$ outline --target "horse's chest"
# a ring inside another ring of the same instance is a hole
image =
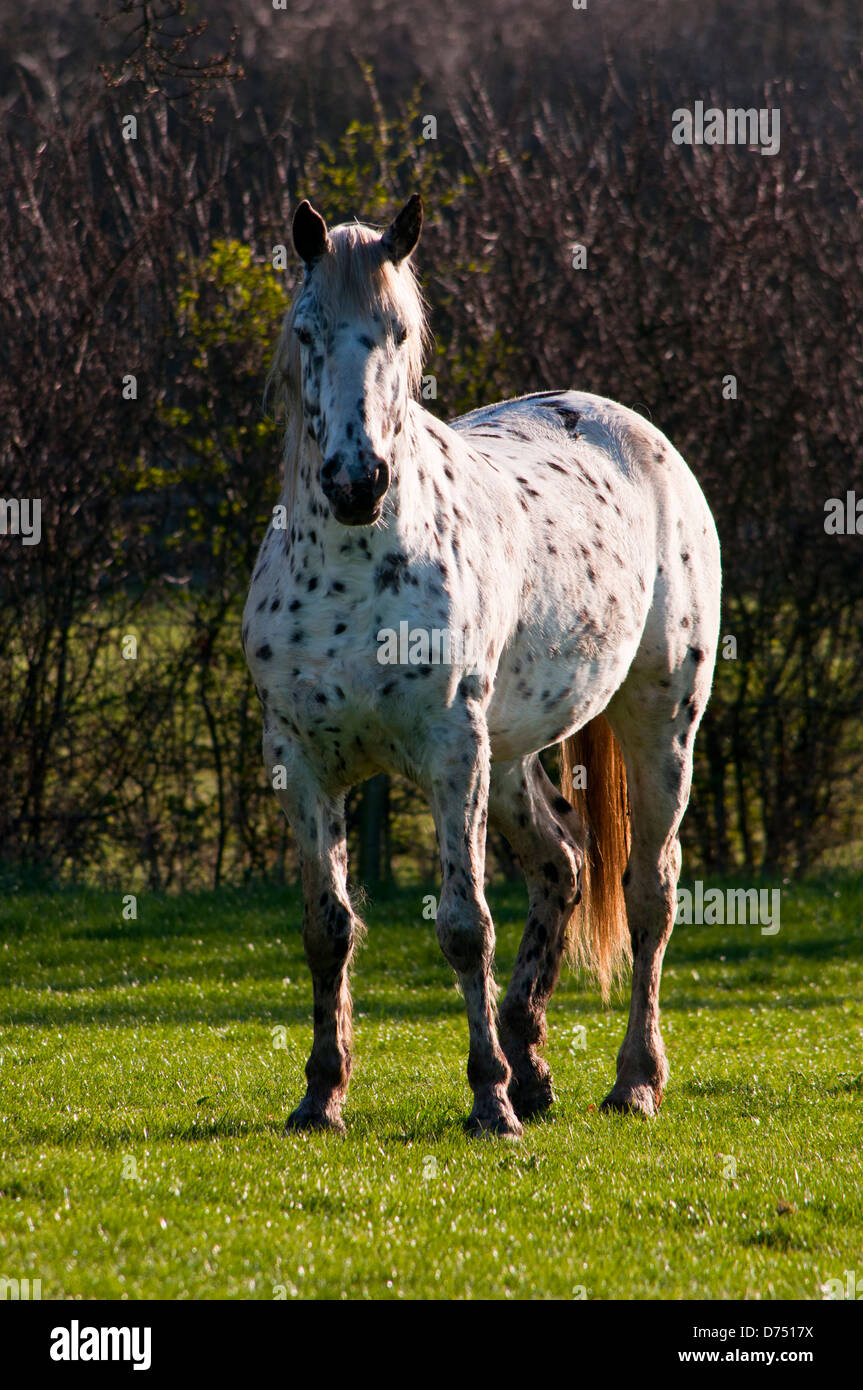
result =
[[[382,748],[415,726],[435,687],[450,678],[447,669],[434,664],[434,651],[427,662],[405,659],[405,634],[427,624],[428,602],[427,584],[412,583],[409,569],[390,552],[368,554],[360,547],[354,564],[335,573],[320,564],[302,563],[306,556],[296,555],[293,567],[282,561],[259,567],[248,598],[244,622],[246,655],[264,710],[266,724],[314,749],[316,755],[353,766],[375,759]]]

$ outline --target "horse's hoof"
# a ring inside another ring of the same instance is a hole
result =
[[[493,1137],[511,1140],[516,1140],[522,1136],[523,1132],[522,1126],[512,1107],[508,1105],[506,1108],[486,1113],[473,1111],[465,1123],[466,1132],[473,1137]]]
[[[556,1099],[549,1077],[547,1081],[529,1084],[521,1084],[511,1081],[508,1093],[511,1104],[519,1120],[526,1121],[537,1119],[546,1114],[554,1103]]]
[[[649,1082],[638,1085],[623,1085],[618,1083],[604,1100],[600,1108],[604,1113],[637,1114],[647,1117],[655,1116],[661,1102],[661,1094],[657,1095],[653,1087]]]
[[[303,1102],[295,1111],[290,1114],[286,1122],[284,1131],[286,1135],[301,1131],[313,1131],[343,1134],[347,1131],[341,1116],[324,1110],[314,1109]]]

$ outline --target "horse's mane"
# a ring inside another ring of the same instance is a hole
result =
[[[413,399],[419,396],[424,355],[428,346],[427,315],[418,280],[410,258],[395,266],[380,250],[380,231],[355,222],[334,227],[329,234],[331,250],[314,265],[316,296],[325,314],[332,319],[350,308],[370,316],[373,312],[398,315],[408,332],[408,390]],[[284,408],[286,423],[284,456],[284,496],[290,512],[293,506],[303,429],[300,374],[300,348],[292,327],[300,296],[298,292],[285,316],[265,388],[265,400]]]

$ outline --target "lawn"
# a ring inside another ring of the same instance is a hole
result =
[[[0,1269],[5,1278],[41,1279],[42,1297],[215,1298],[821,1298],[823,1282],[863,1268],[863,1053],[863,877],[782,885],[781,931],[765,937],[756,926],[678,927],[669,948],[663,986],[664,1028],[672,1075],[659,1118],[648,1122],[599,1114],[625,1024],[624,1000],[605,1010],[588,984],[566,974],[550,1006],[548,1049],[559,1098],[550,1120],[527,1128],[521,1143],[469,1140],[460,1127],[470,1104],[465,1072],[467,1033],[463,1005],[422,910],[422,890],[402,890],[367,904],[368,939],[355,964],[356,1067],[345,1113],[347,1136],[283,1136],[283,1119],[299,1098],[310,1039],[310,984],[302,955],[297,894],[265,888],[168,898],[140,895],[137,921],[122,921],[120,894],[79,890],[6,892],[0,912]],[[524,901],[513,888],[489,895],[498,923],[498,977],[507,978],[519,938]]]

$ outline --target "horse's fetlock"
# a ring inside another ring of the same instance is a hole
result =
[[[333,1042],[315,1050],[306,1065],[306,1076],[310,1092],[326,1096],[334,1092],[342,1093],[347,1089],[352,1068],[352,1061],[350,1053],[347,1048],[341,1049]]]

